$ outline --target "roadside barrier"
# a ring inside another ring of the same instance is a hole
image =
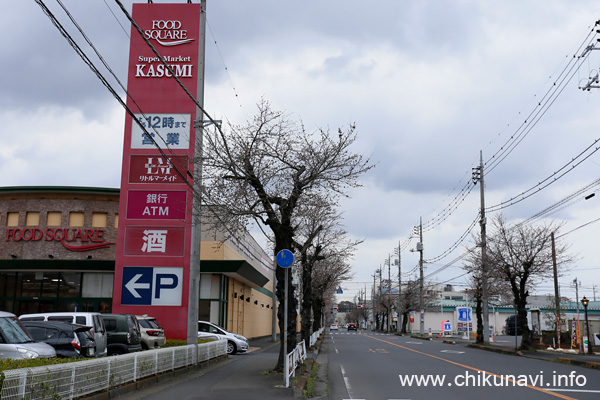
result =
[[[289,353],[285,359],[285,368],[286,372],[285,377],[285,386],[289,388],[289,383],[290,377],[295,376],[295,371],[298,366],[307,358],[306,351],[305,341],[303,339],[295,348],[292,352]]]
[[[0,377],[2,384],[0,392],[0,400],[17,400],[26,399],[30,400],[54,398],[73,399],[101,391],[113,389],[125,384],[144,378],[180,368],[187,367],[227,354],[226,348],[227,340],[220,340],[194,345],[190,345],[151,350],[122,355],[40,367],[9,370],[3,371]]]
[[[317,331],[313,332],[313,333],[310,337],[310,343],[309,347],[311,347],[315,345],[319,337],[324,330],[324,328],[322,327]]]

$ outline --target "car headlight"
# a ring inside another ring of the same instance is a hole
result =
[[[29,349],[18,347],[17,348],[17,349],[23,359],[28,359],[39,358],[39,353],[36,352]]]
[[[242,341],[247,342],[247,339],[244,337],[240,335],[234,334],[234,337],[238,338],[237,339]]]

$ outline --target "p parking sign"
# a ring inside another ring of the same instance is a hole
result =
[[[161,306],[181,306],[182,302],[183,276],[183,268],[177,267],[123,267],[123,274],[121,296],[121,305],[138,305]]]

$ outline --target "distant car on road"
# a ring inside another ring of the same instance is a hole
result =
[[[330,327],[330,331],[334,331],[332,330],[338,331],[338,325],[336,324],[331,324]]]
[[[347,331],[353,330],[357,331],[357,325],[354,323],[349,323],[348,326],[347,330],[349,330]]]

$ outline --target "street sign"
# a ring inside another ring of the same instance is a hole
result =
[[[450,321],[447,321],[443,322],[443,331],[446,332],[450,331],[451,333],[452,329],[451,327],[451,323]]]
[[[277,264],[281,267],[283,268],[287,268],[291,266],[293,264],[294,260],[294,256],[292,252],[289,250],[285,249],[280,251],[279,251],[276,257]]]
[[[458,307],[456,308],[458,315],[458,321],[466,322],[470,322],[471,320],[471,308],[469,307]]]
[[[173,267],[123,267],[123,274],[121,296],[121,305],[171,306],[181,306],[182,302],[183,274],[183,268]]]
[[[336,294],[343,294],[343,290],[342,290],[341,286],[336,290]]]

